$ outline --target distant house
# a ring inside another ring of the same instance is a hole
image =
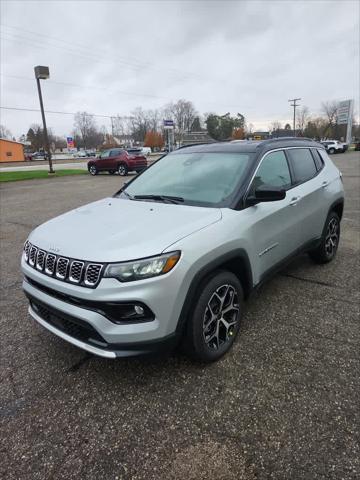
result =
[[[24,153],[24,147],[23,143],[11,140],[0,138],[0,162],[12,162],[23,161],[25,160]]]
[[[255,131],[257,132],[253,132],[250,136],[249,134],[249,138],[251,138],[254,140],[264,140],[270,138],[270,132],[266,131]]]
[[[208,132],[190,132],[185,134],[183,138],[182,143],[183,146],[190,145],[208,143],[213,143],[217,142],[206,133]]]
[[[272,138],[289,137],[293,137],[294,135],[294,133],[292,129],[277,129],[272,132],[271,135]],[[299,132],[297,130],[296,135],[297,137],[299,133]]]

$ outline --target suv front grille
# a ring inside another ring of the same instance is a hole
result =
[[[91,288],[95,288],[98,284],[101,278],[105,265],[101,263],[97,263],[87,262],[56,255],[39,249],[27,241],[24,246],[24,259],[29,266],[59,280]]]
[[[41,271],[44,269],[45,262],[46,252],[42,250],[38,250],[36,264],[36,268]]]

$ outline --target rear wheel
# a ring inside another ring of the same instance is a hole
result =
[[[334,154],[335,153],[335,149],[333,148],[331,148],[327,151],[331,154]]]
[[[328,216],[324,228],[320,245],[316,249],[309,252],[310,257],[317,263],[323,264],[332,261],[336,255],[339,243],[340,237],[340,221],[339,217],[336,212],[331,212]]]
[[[128,171],[127,166],[124,164],[120,164],[118,167],[118,174],[122,176],[126,176]]]
[[[95,165],[91,165],[89,168],[89,173],[94,176],[95,175],[97,175],[98,171]]]
[[[236,276],[230,272],[226,271],[217,271],[206,279],[200,288],[198,299],[191,315],[188,321],[184,342],[184,346],[187,353],[193,358],[202,362],[212,362],[217,360],[223,356],[231,347],[239,331],[242,312],[243,291],[240,282]]]

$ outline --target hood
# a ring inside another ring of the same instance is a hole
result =
[[[177,241],[221,219],[221,210],[216,208],[208,208],[121,199],[117,198],[107,198],[76,209],[55,218],[37,227],[31,234],[29,238],[30,242],[43,249],[61,255],[83,260],[103,262],[111,262],[124,261],[146,257],[158,254]]]

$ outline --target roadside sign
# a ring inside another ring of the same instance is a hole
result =
[[[163,120],[163,125],[164,129],[173,129],[174,127],[174,121],[172,120]]]
[[[338,111],[337,109],[338,119],[338,124],[347,124],[348,122],[348,118],[350,113],[351,107],[351,100],[346,100],[348,101],[343,101],[339,102]]]
[[[73,137],[67,137],[66,142],[67,140],[67,148],[74,148],[74,142]]]
[[[348,100],[344,101],[340,101],[338,105],[337,113],[338,119],[338,124],[343,125],[347,125],[346,134],[346,143],[350,144],[352,137],[353,104],[353,100]]]

